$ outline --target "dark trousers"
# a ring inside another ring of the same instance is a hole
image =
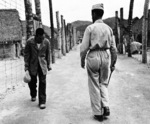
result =
[[[43,73],[41,69],[40,64],[38,67],[38,71],[37,75],[31,75],[31,82],[27,84],[29,85],[30,93],[31,97],[36,97],[37,95],[37,77],[38,75],[39,81],[38,94],[39,100],[39,104],[45,104],[46,102],[46,75],[43,75]]]

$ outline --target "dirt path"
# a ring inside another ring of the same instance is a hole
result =
[[[30,101],[29,90],[27,86],[21,88],[11,94],[7,95],[4,100],[0,101],[0,124],[98,124],[101,123],[93,119],[90,104],[87,80],[86,70],[80,68],[79,45],[77,49],[78,50],[74,50],[61,59],[57,60],[55,64],[52,65],[53,70],[47,74],[47,108],[44,110],[40,110],[38,107],[38,99],[35,103]],[[116,70],[113,74],[109,87],[110,105],[111,114],[109,118],[102,122],[104,124],[150,124],[150,119],[149,117],[150,113],[150,94],[150,71],[146,65],[142,64],[134,59],[123,56],[118,56],[118,61],[116,66]]]

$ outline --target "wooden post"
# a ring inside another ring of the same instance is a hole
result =
[[[73,27],[73,37],[74,47],[76,50],[76,41],[77,43],[76,39],[77,41],[76,34],[76,29],[77,28]]]
[[[57,45],[58,51],[58,58],[61,58],[61,54],[62,56],[61,51],[61,33],[60,24],[59,15],[59,11],[56,11],[56,16],[57,30],[57,43],[58,47]]]
[[[68,54],[69,52],[69,28],[67,23],[66,25],[66,38],[67,46],[67,50],[66,50]]]
[[[147,63],[147,38],[148,24],[148,12],[149,4],[149,0],[145,0],[144,11],[142,27],[142,63]]]
[[[130,5],[129,12],[128,25],[129,31],[129,35],[128,48],[128,57],[132,57],[131,51],[130,47],[132,39],[132,20],[133,10],[134,0],[130,0]]]
[[[72,38],[71,33],[71,23],[69,23],[67,24],[68,30],[68,46],[69,52],[71,49],[71,36]]]
[[[119,26],[118,21],[118,11],[116,11],[115,14],[115,21],[116,25],[115,23],[116,29],[116,43],[117,47],[119,43],[119,36],[118,27],[119,29],[118,24]]]
[[[25,6],[25,11],[26,15],[25,13],[26,17],[26,29],[27,31],[26,30],[27,34],[26,39],[27,39],[33,35],[33,19],[32,8],[32,4],[31,0],[24,0]]]
[[[123,54],[123,8],[120,8],[120,53]]]
[[[40,0],[34,0],[35,2],[36,15],[38,16],[39,22],[39,27],[43,28],[42,27],[42,26],[41,13],[41,9]]]
[[[65,18],[64,21],[64,26],[65,38],[65,45],[66,53],[68,53],[67,42],[67,28]]]
[[[65,47],[66,49],[65,44],[65,35],[64,24],[63,15],[61,15],[61,19],[62,29],[62,53],[65,57],[66,53],[66,50]]]
[[[147,42],[147,47],[150,47],[150,34],[149,36],[150,32],[150,10],[148,10],[148,27],[147,32],[148,30],[147,39],[148,37]]]
[[[58,33],[57,34],[58,48],[59,52],[58,50],[58,58],[61,58],[61,33],[60,26],[59,15],[59,11],[57,11],[56,14],[57,28]]]
[[[50,27],[51,33],[51,47],[52,59],[52,63],[55,63],[55,57],[54,44],[54,32],[53,19],[53,13],[52,4],[52,0],[49,0],[50,16],[50,21],[51,29]]]
[[[74,27],[72,25],[72,48],[73,48],[75,44],[74,43]]]

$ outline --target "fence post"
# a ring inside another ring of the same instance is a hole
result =
[[[57,11],[56,14],[57,27],[57,31],[58,31],[57,35],[58,49],[58,58],[61,58],[61,33],[60,26],[59,15],[59,11]]]
[[[129,28],[128,26],[129,30],[129,35],[128,48],[128,57],[132,57],[131,50],[130,46],[131,48],[132,35],[132,20],[133,10],[134,0],[131,0],[130,3],[129,13],[128,24]]]
[[[65,36],[65,43],[66,53],[68,53],[68,47],[67,44],[68,46],[67,37],[67,28],[65,18],[64,20],[64,24]]]
[[[149,4],[149,0],[145,0],[144,11],[142,27],[142,47],[143,45],[142,50],[142,63],[147,63],[147,38],[148,24],[148,12]]]
[[[39,27],[43,28],[42,27],[42,26],[41,13],[41,9],[40,0],[34,0],[35,2],[36,15],[38,16],[39,22]]]
[[[51,47],[52,59],[52,63],[55,63],[55,57],[54,44],[54,31],[53,18],[53,13],[52,4],[52,0],[49,0],[49,4],[50,14],[50,21],[51,29],[50,27],[51,33]]]
[[[67,24],[68,36],[68,48],[70,52],[71,49],[71,24],[69,23]]]
[[[62,34],[61,32],[62,36],[62,53],[65,57],[66,53],[66,51],[65,47],[66,49],[65,44],[65,33],[64,24],[63,15],[61,15],[61,20],[62,30]]]
[[[32,4],[31,0],[24,0],[25,6],[25,11],[26,15],[25,13],[26,17],[26,29],[27,31],[26,30],[27,34],[26,39],[27,39],[33,35],[33,19],[32,8]]]
[[[115,25],[116,29],[115,27],[116,31],[115,30],[116,34],[115,32],[116,40],[116,44],[118,47],[119,42],[120,44],[119,38],[119,34],[118,29],[119,31],[119,27],[118,24],[119,26],[118,21],[118,11],[116,11],[115,14],[115,22],[116,24]]]
[[[120,53],[123,54],[123,8],[120,8]]]
[[[77,28],[73,27],[73,37],[74,47],[76,50],[76,41],[77,43],[76,39],[77,41],[76,34],[76,29]]]

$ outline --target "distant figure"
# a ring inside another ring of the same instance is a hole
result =
[[[134,41],[132,42],[131,43],[131,48],[130,46],[131,50],[131,53],[134,54],[141,54],[142,52],[142,44],[138,42]]]
[[[47,106],[45,105],[46,101],[46,80],[47,68],[49,72],[50,69],[51,71],[50,60],[50,44],[49,40],[44,37],[44,31],[42,28],[38,28],[36,31],[36,34],[34,38],[34,36],[29,39],[28,39],[27,43],[25,47],[24,53],[25,69],[26,73],[29,73],[31,77],[31,82],[28,83],[30,91],[31,99],[31,101],[36,101],[37,91],[37,75],[39,78],[39,85],[38,90],[39,106],[42,110],[43,109]]]
[[[87,62],[86,66],[87,66],[89,92],[91,101],[92,111],[93,109],[94,118],[100,121],[103,121],[103,116],[109,116],[110,114],[109,103],[108,92],[108,88],[109,80],[111,73],[114,69],[117,57],[116,50],[116,46],[114,38],[112,29],[102,21],[102,17],[104,12],[103,4],[97,4],[92,6],[92,16],[93,24],[89,25],[86,29],[84,33],[84,34],[80,50],[81,62],[81,67],[84,68],[85,66],[85,59],[87,55]]]

